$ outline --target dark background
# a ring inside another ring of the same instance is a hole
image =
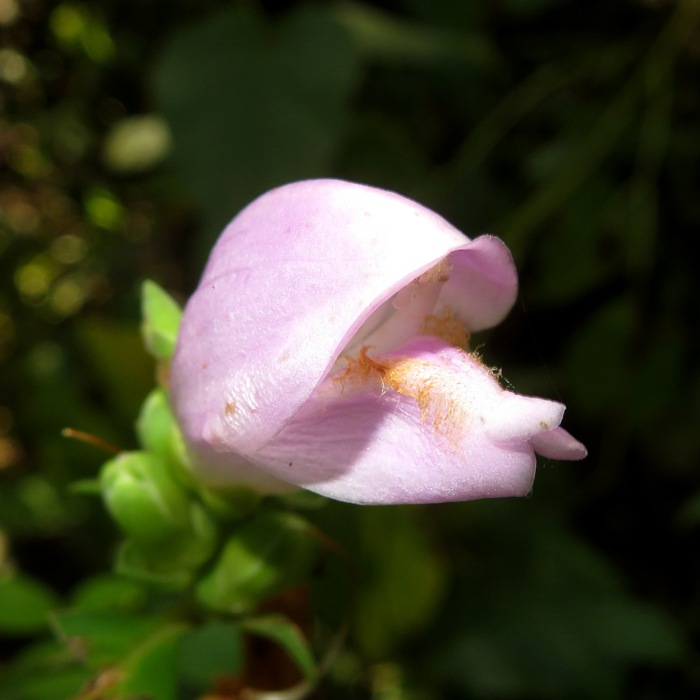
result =
[[[513,251],[521,276],[520,300],[504,325],[479,339],[484,357],[519,391],[561,400],[569,406],[564,425],[590,448],[582,463],[541,463],[533,495],[524,500],[370,509],[333,503],[311,517],[349,549],[362,577],[351,641],[328,679],[328,697],[423,698],[691,698],[700,695],[698,550],[700,517],[700,387],[696,240],[700,225],[700,9],[697,0],[398,0],[374,3],[151,0],[88,3],[0,0],[0,579],[14,577],[60,607],[81,584],[109,568],[116,534],[96,500],[70,492],[71,482],[94,475],[105,457],[97,448],[61,438],[64,426],[86,430],[126,448],[134,447],[133,420],[154,375],[138,335],[140,282],[151,277],[182,301],[192,291],[214,237],[241,206],[272,186],[307,177],[334,176],[393,189],[433,208],[469,235],[490,232],[503,238]],[[36,624],[18,624],[0,605],[1,649],[8,660],[44,633]]]

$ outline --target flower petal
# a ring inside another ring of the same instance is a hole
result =
[[[515,296],[515,273],[506,247],[492,239],[471,241],[435,213],[396,194],[361,185],[333,180],[315,180],[295,183],[270,191],[244,209],[229,225],[214,248],[200,284],[184,311],[171,371],[170,389],[176,414],[190,448],[205,455],[208,464],[217,452],[248,456],[275,437],[308,400],[357,330],[393,295],[453,251],[460,273],[469,271],[470,282],[455,280],[448,295],[452,302],[463,293],[487,293],[480,312],[475,302],[461,302],[464,313],[480,326],[499,320]]]
[[[504,390],[489,415],[489,434],[494,440],[505,442],[515,439],[530,439],[545,431],[549,431],[560,423],[564,414],[565,406],[560,403],[540,398],[520,395]]]
[[[453,266],[453,271],[443,288],[441,301],[452,309],[462,320],[471,332],[491,327],[499,323],[511,309],[516,298],[517,290],[517,273],[510,251],[500,239],[489,235],[483,235],[474,240],[470,247],[452,252],[448,258]]]
[[[561,427],[558,427],[551,430],[540,433],[533,437],[532,443],[537,453],[548,458],[560,460],[579,460],[587,457],[587,451],[584,445],[577,440]]]

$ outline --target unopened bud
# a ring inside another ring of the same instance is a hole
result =
[[[127,536],[139,542],[156,543],[189,528],[190,512],[190,501],[186,492],[170,473],[164,461],[155,454],[142,452],[125,452],[110,460],[103,466],[100,478],[101,489],[107,509]]]

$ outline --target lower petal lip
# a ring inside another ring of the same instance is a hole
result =
[[[526,495],[531,488],[535,472],[535,454],[525,443],[515,448],[493,445],[481,434],[471,441],[468,450],[459,452],[422,431],[420,409],[404,397],[388,393],[381,396],[357,395],[341,402],[309,402],[298,417],[271,443],[256,455],[278,478],[286,478],[300,486],[338,500],[367,504],[424,503],[467,500],[482,498]]]
[[[363,354],[344,376],[330,377],[274,440],[257,450],[254,459],[277,477],[336,499],[360,503],[422,503],[526,495],[532,487],[536,465],[532,434],[542,433],[543,414],[548,420],[559,420],[563,411],[561,404],[512,394],[499,388],[493,374],[473,357],[435,338],[419,338],[392,356],[372,359]],[[440,391],[455,391],[452,378],[457,371],[466,376],[478,395],[462,397],[473,415],[452,412],[449,403],[451,396],[438,395]],[[489,425],[489,412],[507,404],[511,417],[508,435]],[[487,408],[480,405],[479,398],[491,393]],[[426,394],[420,382],[430,385]],[[421,405],[422,400],[432,401],[430,406]],[[411,362],[417,363],[414,367],[403,366]]]

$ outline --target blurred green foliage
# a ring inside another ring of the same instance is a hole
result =
[[[139,339],[141,282],[151,277],[183,300],[193,288],[214,237],[243,204],[270,187],[303,177],[336,176],[394,189],[436,209],[468,234],[491,231],[512,246],[521,274],[521,302],[503,325],[481,339],[484,355],[518,391],[562,399],[568,406],[566,426],[589,446],[590,458],[579,464],[542,464],[531,499],[408,508],[360,508],[334,503],[306,515],[342,546],[357,569],[353,583],[342,566],[325,564],[311,593],[314,647],[322,656],[355,596],[349,640],[317,692],[319,697],[418,700],[437,698],[693,698],[700,692],[696,644],[700,633],[700,380],[695,239],[700,228],[700,4],[695,0],[471,0],[298,1],[244,0],[83,2],[0,0],[0,631],[2,700],[57,700],[150,692],[156,700],[197,697],[214,688],[212,679],[241,672],[244,652],[241,631],[223,623],[183,628],[164,617],[167,605],[134,583],[108,576],[118,536],[97,502],[70,489],[71,483],[94,478],[107,455],[94,446],[60,437],[67,425],[129,450],[137,446],[133,423],[156,372]],[[278,639],[303,668],[309,653],[288,628],[262,623],[256,633]],[[154,343],[168,348],[167,332]]]

